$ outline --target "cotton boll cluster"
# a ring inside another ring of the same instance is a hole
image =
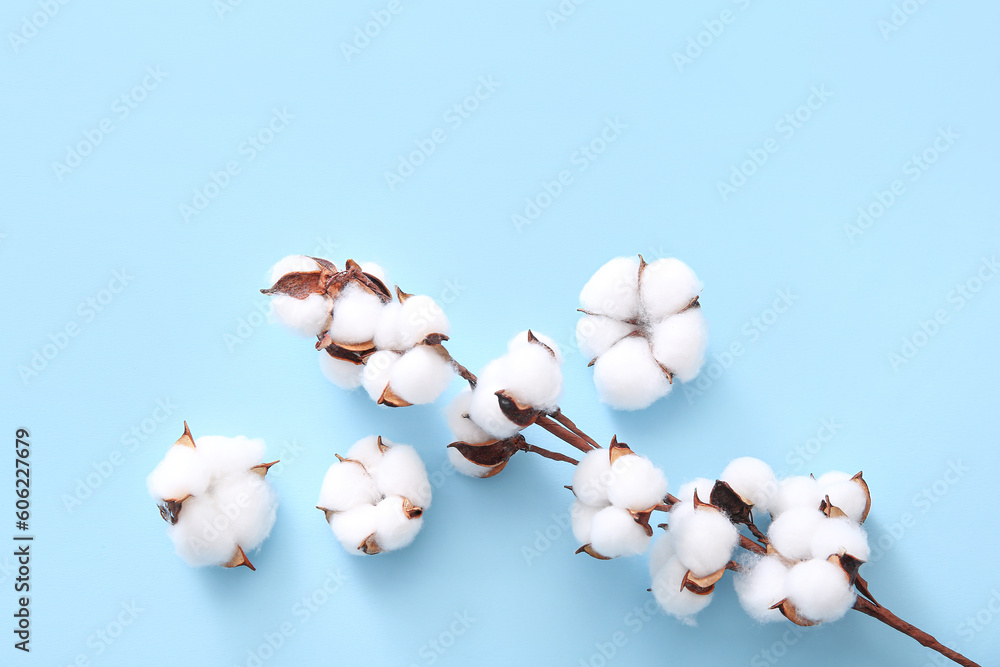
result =
[[[701,369],[707,344],[707,330],[698,299],[702,286],[694,272],[680,260],[666,257],[647,264],[641,256],[637,259],[621,257],[611,260],[594,274],[581,291],[580,298],[582,316],[577,325],[577,340],[582,351],[593,358],[594,378],[601,400],[618,409],[634,410],[644,408],[670,392],[675,378],[683,382],[693,380]]]
[[[613,441],[610,449],[593,449],[580,460],[574,473],[572,487],[575,499],[571,509],[573,534],[577,541],[583,544],[580,550],[598,558],[611,558],[641,554],[647,549],[652,533],[649,522],[652,509],[662,503],[667,493],[667,478],[648,458],[637,455],[625,445]]]
[[[370,436],[357,442],[328,469],[321,487],[317,507],[323,511],[334,534],[345,550],[356,555],[372,555],[405,547],[413,541],[422,526],[424,513],[431,505],[431,488],[425,467],[415,449],[407,445],[392,443],[378,436]]]
[[[271,294],[278,319],[300,334],[318,338],[319,364],[324,377],[341,388],[352,389],[363,386],[371,398],[381,404],[397,407],[433,402],[446,388],[453,376],[451,359],[440,343],[448,338],[449,322],[441,307],[429,296],[406,294],[397,287],[394,295],[386,288],[384,271],[376,264],[359,264],[349,259],[343,271],[327,260],[296,255],[281,259],[271,271],[272,287],[261,292]]]
[[[203,436],[194,441],[186,423],[184,432],[146,479],[149,493],[157,501],[161,515],[168,524],[167,532],[179,556],[191,566],[220,565],[228,567],[243,565],[254,569],[246,554],[258,548],[268,536],[276,518],[277,497],[266,477],[267,470],[278,461],[263,464],[264,441],[243,437]]]

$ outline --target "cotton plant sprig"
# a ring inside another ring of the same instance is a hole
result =
[[[642,554],[653,544],[654,524],[667,531],[654,544],[650,558],[651,592],[664,611],[689,624],[711,602],[716,585],[731,570],[740,604],[760,622],[788,621],[804,627],[835,621],[853,609],[879,620],[959,664],[979,667],[876,602],[859,570],[871,552],[862,526],[871,508],[871,495],[863,476],[840,473],[777,480],[765,462],[745,457],[732,461],[717,480],[698,479],[681,486],[676,497],[668,492],[667,476],[650,461],[613,437],[605,449],[558,408],[562,390],[561,353],[552,339],[528,329],[509,341],[506,353],[488,364],[477,377],[444,350],[448,321],[428,297],[407,316],[411,297],[397,287],[394,301],[379,269],[349,261],[343,272],[321,259],[297,257],[283,259],[273,270],[273,287],[262,292],[276,296],[275,312],[288,325],[318,339],[317,347],[336,363],[320,354],[325,375],[344,388],[363,386],[372,399],[391,408],[435,401],[456,372],[470,385],[446,408],[446,419],[455,439],[447,450],[457,471],[484,479],[501,473],[513,455],[523,451],[573,465],[571,518],[579,552],[601,560]],[[674,381],[692,381],[703,366],[707,335],[700,299],[701,283],[687,264],[672,258],[648,263],[642,258],[617,258],[602,266],[583,288],[577,334],[581,349],[590,356],[600,400],[617,409],[641,409],[670,393]],[[390,497],[363,463],[351,465],[352,451],[328,472],[319,503],[344,547],[353,553],[383,550],[375,510]],[[522,432],[535,424],[581,452],[579,459],[530,444]],[[418,530],[399,520],[400,540],[384,542],[404,546]],[[757,525],[754,513],[772,518],[766,532]],[[396,368],[416,349],[422,358]],[[338,511],[352,528],[337,529]],[[406,494],[400,494],[399,512],[406,515]],[[666,513],[667,522],[655,524],[656,512]],[[339,510],[329,508],[335,497],[342,500]],[[348,516],[362,508],[357,524]]]

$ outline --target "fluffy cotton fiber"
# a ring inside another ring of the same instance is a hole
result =
[[[672,386],[652,355],[647,340],[642,337],[626,337],[598,358],[594,365],[594,381],[601,400],[614,408],[628,410],[644,409],[671,391]]]
[[[686,504],[676,505],[671,509],[669,521],[669,532],[674,542],[677,556],[684,565],[697,577],[707,576],[725,567],[729,561],[739,539],[738,530],[722,513],[712,508],[704,507],[695,508],[691,505]]]
[[[812,559],[794,565],[789,571],[786,582],[787,597],[798,613],[805,618],[813,621],[822,622],[834,621],[842,617],[852,606],[856,597],[842,568],[824,559]]]
[[[676,555],[667,560],[665,565],[654,575],[652,583],[652,591],[656,600],[664,611],[676,617],[687,625],[695,625],[694,615],[708,606],[714,596],[714,592],[707,595],[698,595],[681,586],[688,569]]]
[[[374,337],[380,314],[384,304],[378,296],[358,284],[349,284],[333,302],[333,317],[329,332],[330,337],[339,344],[358,344],[371,341]]]
[[[590,541],[592,548],[600,554],[608,558],[615,558],[621,556],[631,556],[643,553],[648,546],[650,539],[644,528],[635,521],[629,511],[620,507],[611,506],[600,510],[594,516],[591,522]]]
[[[730,462],[723,471],[719,479],[728,483],[735,492],[752,505],[757,512],[768,512],[778,489],[778,485],[774,472],[768,464],[761,460],[751,457],[741,457]]]
[[[787,597],[786,584],[788,569],[778,558],[755,556],[744,561],[743,566],[734,579],[734,586],[741,605],[748,614],[757,621],[764,623],[783,621],[784,617],[778,609],[770,608]]]
[[[464,442],[474,444],[486,442],[492,439],[488,433],[473,422],[469,416],[468,412],[473,393],[469,388],[461,392],[455,397],[446,410],[446,419],[455,441]],[[461,455],[457,451],[454,453]]]
[[[330,324],[332,303],[326,295],[316,294],[310,294],[304,299],[298,299],[287,295],[279,294],[272,297],[272,304],[273,312],[279,321],[295,334],[304,337],[315,337],[326,331]]]
[[[357,364],[333,357],[324,350],[320,350],[318,359],[321,371],[325,378],[340,388],[349,390],[360,387],[362,380],[363,365]]]

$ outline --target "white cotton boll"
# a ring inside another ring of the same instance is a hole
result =
[[[777,557],[753,557],[743,563],[743,569],[735,574],[734,587],[742,607],[751,617],[761,623],[778,622],[784,620],[782,613],[777,609],[770,608],[787,597],[786,584],[788,569]]]
[[[330,320],[331,302],[327,296],[319,294],[310,294],[304,299],[299,299],[283,294],[278,294],[272,297],[272,306],[273,312],[280,322],[294,333],[303,337],[315,337],[327,330]]]
[[[404,343],[401,320],[402,312],[402,305],[398,302],[394,301],[384,305],[380,312],[373,339],[376,346],[379,350],[393,350],[400,351],[410,347]]]
[[[643,270],[640,283],[640,298],[647,320],[653,322],[658,321],[671,314],[676,313],[688,305],[702,291],[702,284],[690,267],[676,258],[663,258],[647,264]]]
[[[793,476],[783,480],[779,483],[778,492],[774,498],[770,511],[772,515],[776,517],[793,508],[801,508],[818,509],[823,498],[821,490],[816,480],[806,476]]]
[[[389,382],[390,372],[393,366],[401,355],[395,352],[385,350],[381,350],[369,356],[361,373],[361,381],[362,385],[372,400],[377,402],[385,390]]]
[[[735,492],[754,506],[754,510],[758,512],[768,512],[778,489],[778,484],[774,473],[770,466],[762,460],[751,457],[741,457],[731,461],[722,472],[719,479],[728,483]]]
[[[591,541],[591,527],[594,516],[605,507],[597,507],[585,504],[575,499],[570,509],[572,530],[575,540],[580,544],[589,544]]]
[[[656,574],[653,579],[651,588],[655,598],[663,610],[677,618],[687,625],[696,625],[693,616],[709,605],[714,595],[714,591],[707,595],[698,595],[682,587],[682,582],[689,569],[675,556],[668,559],[665,564]]]
[[[385,496],[396,495],[408,498],[412,504],[425,510],[430,507],[432,494],[425,466],[414,448],[404,444],[391,444],[382,457],[375,480],[380,493]]]
[[[512,353],[524,347],[535,348],[542,348],[537,342],[533,342],[529,340],[529,330],[524,330],[513,337],[508,343],[508,352]],[[553,338],[539,332],[531,331],[531,334],[539,341],[549,348],[555,356],[555,361],[560,365],[563,360],[562,353],[558,344]]]
[[[707,344],[707,327],[700,307],[672,316],[653,326],[650,338],[654,359],[674,374],[675,381],[687,382],[693,380],[699,373],[704,361]]]
[[[457,449],[450,447],[446,449],[449,461],[454,468],[460,473],[467,476],[475,478],[481,478],[491,472],[491,468],[477,465],[464,457]]]
[[[818,524],[812,536],[810,548],[812,558],[824,559],[832,555],[848,554],[862,561],[867,561],[870,555],[870,549],[866,533],[860,526],[846,518],[827,518]]]
[[[739,538],[739,531],[724,515],[714,509],[699,508],[687,513],[682,507],[670,512],[669,529],[674,538],[677,556],[695,576],[703,577],[722,569],[729,561]],[[673,516],[676,510],[680,510],[679,516]]]
[[[378,512],[376,506],[371,504],[364,504],[347,511],[332,514],[329,523],[334,534],[345,550],[354,555],[365,555],[359,548],[376,530],[378,522]]]
[[[272,485],[256,473],[248,472],[240,474],[228,476],[214,486],[214,499],[226,519],[225,530],[229,531],[238,545],[248,552],[260,546],[269,534],[275,522],[277,505],[277,497]]]
[[[559,362],[545,349],[538,345],[522,345],[498,359],[501,369],[502,387],[510,397],[525,405],[544,410],[553,410],[557,407],[562,388],[562,374]]]
[[[594,366],[594,381],[602,401],[617,409],[632,410],[643,409],[670,392],[672,386],[660,367],[654,359],[645,338],[639,337],[630,337],[622,340],[598,358]]]
[[[168,535],[174,544],[177,554],[188,564],[192,566],[218,565],[228,562],[236,552],[236,540],[231,531],[225,529],[226,517],[210,495],[192,496],[184,502],[176,524],[168,527]]]
[[[174,445],[169,448],[163,460],[158,463],[147,479],[147,485],[150,495],[156,499],[179,500],[189,495],[199,495],[205,492],[210,481],[209,472],[197,451],[184,445]]]
[[[813,559],[796,564],[789,571],[786,583],[788,599],[800,615],[807,619],[819,622],[833,621],[842,617],[852,606],[856,597],[842,568],[824,559]]]
[[[840,482],[850,480],[853,475],[840,471],[828,471],[815,480],[822,490],[822,488],[826,488]]]
[[[585,285],[580,294],[580,303],[584,310],[622,320],[626,320],[638,315],[640,310],[638,288],[638,275],[639,263],[637,258],[620,257],[609,261],[596,272]]]
[[[692,505],[694,492],[697,491],[699,500],[706,503],[710,502],[710,497],[716,481],[705,478],[696,478],[683,484],[677,492],[677,498],[684,503],[688,505]]]
[[[591,547],[600,554],[609,558],[638,555],[644,552],[648,546],[650,539],[643,527],[636,523],[629,511],[620,507],[611,506],[600,510],[594,516],[591,523]]]
[[[614,476],[611,466],[608,450],[604,449],[593,449],[585,454],[580,460],[574,471],[572,482],[573,492],[578,499],[585,504],[597,507],[602,507],[609,504],[608,487]]]
[[[269,273],[271,286],[273,285],[283,276],[289,273],[320,271],[321,267],[314,259],[304,255],[291,255],[285,257],[277,262],[272,268]]]
[[[339,512],[345,511],[363,504],[373,504],[379,500],[382,495],[378,490],[375,482],[370,475],[366,473],[364,466],[349,460],[344,462],[339,461],[330,466],[322,482],[317,506],[327,510]]]
[[[663,471],[656,467],[648,458],[634,454],[619,457],[612,466],[613,476],[607,488],[608,499],[614,505],[637,511],[643,511],[663,502],[668,486],[667,479]]]
[[[412,543],[422,526],[423,517],[409,519],[403,509],[403,498],[397,495],[391,495],[383,499],[376,507],[376,521],[375,540],[380,549],[384,551],[391,551],[403,548]]]
[[[245,472],[262,461],[265,449],[264,440],[248,438],[244,436],[229,437],[221,436],[201,436],[195,440],[197,452],[213,479],[235,472]]]
[[[376,263],[372,262],[365,262],[360,264],[360,267],[363,272],[379,279],[384,285],[386,282],[386,275],[384,269]]]
[[[321,371],[326,379],[340,388],[349,390],[357,388],[361,385],[363,365],[357,364],[333,357],[323,349],[319,353],[319,363]]]
[[[404,353],[392,367],[389,376],[389,383],[394,393],[402,399],[412,404],[426,404],[435,401],[446,388],[454,376],[450,363],[433,349],[424,345],[419,345]]]
[[[797,507],[785,511],[772,522],[767,532],[771,545],[784,556],[790,559],[803,559],[812,557],[812,540],[821,522],[828,520],[824,514],[817,509],[811,509],[807,507]]]
[[[868,499],[862,486],[849,477],[845,480],[821,487],[822,493],[829,496],[831,504],[842,510],[853,522],[860,523],[868,503]]]
[[[637,330],[637,326],[615,319],[600,315],[584,315],[577,321],[576,332],[576,339],[581,352],[587,357],[591,359],[603,354],[616,343]]]
[[[468,410],[468,414],[475,424],[495,438],[502,439],[510,437],[522,430],[520,426],[509,420],[502,412],[496,392],[504,388],[502,380],[502,367],[499,360],[494,360],[483,369],[476,387],[472,392]]]
[[[447,334],[450,328],[448,319],[441,307],[429,296],[421,295],[416,295],[408,298],[402,305],[399,317],[400,337],[405,347],[411,347],[420,343],[431,333]]]
[[[329,331],[330,338],[339,343],[350,344],[364,343],[373,340],[384,304],[379,297],[357,284],[349,284],[333,302],[333,318]]]
[[[382,449],[379,446],[379,436],[372,435],[362,438],[353,444],[344,455],[345,458],[357,461],[363,465],[368,474],[373,477],[377,474],[383,455]],[[388,441],[383,440],[383,445],[390,444]]]
[[[468,412],[473,392],[469,389],[465,389],[455,397],[446,410],[446,418],[448,426],[455,440],[472,444],[482,443],[491,440],[491,436],[468,417]],[[458,453],[453,447],[448,451]],[[465,459],[459,454],[459,458]]]
[[[672,537],[669,531],[667,531],[654,541],[650,550],[649,563],[649,569],[651,577],[655,579],[656,575],[665,567],[668,561],[676,555],[676,548]]]

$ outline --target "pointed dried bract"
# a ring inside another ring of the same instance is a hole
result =
[[[182,508],[183,499],[179,500],[164,500],[157,504],[161,518],[168,523],[172,525],[176,525]]]
[[[772,606],[771,609],[777,609],[789,620],[797,625],[804,627],[818,626],[818,622],[809,620],[799,615],[793,604],[787,598]]]
[[[596,559],[601,560],[611,560],[611,558],[605,556],[594,550],[590,544],[585,544],[577,549],[575,552],[576,554],[585,553],[590,556]]]
[[[474,444],[462,442],[454,442],[447,446],[456,450],[468,461],[474,465],[489,469],[488,473],[482,477],[491,477],[501,472],[512,456],[524,446],[524,437],[517,435],[513,437],[501,440],[495,440]]]
[[[864,492],[866,499],[866,504],[859,523],[863,524],[869,514],[871,507],[871,495],[869,487],[863,477],[863,473],[860,471],[852,477],[852,481],[853,481],[861,486]]]
[[[184,421],[184,431],[183,433],[174,444],[175,446],[179,445],[189,447],[193,449],[196,447],[195,443],[188,425],[186,421]]]
[[[693,593],[700,595],[707,595],[714,591],[715,585],[724,575],[727,568],[725,567],[713,573],[703,577],[697,577],[692,574],[690,570],[685,574],[681,584],[681,588],[685,588]]]
[[[616,436],[613,437],[608,449],[608,453],[612,466],[620,457],[631,455],[635,455],[635,453],[627,444],[618,442]]]
[[[377,401],[377,404],[384,405],[391,407],[408,407],[414,404],[403,399],[396,394],[388,384],[386,386],[381,395]]]
[[[376,555],[382,552],[381,547],[377,544],[375,533],[371,533],[359,546],[358,549],[367,555]]]
[[[261,293],[267,295],[285,295],[296,299],[303,300],[313,294],[325,294],[328,290],[330,277],[326,270],[306,272],[294,272],[288,273],[279,278],[271,288],[261,289]]]
[[[829,518],[849,518],[845,512],[831,503],[829,495],[826,495],[820,504],[819,509],[826,516]]]
[[[518,426],[524,428],[534,423],[544,412],[544,411],[528,406],[523,405],[508,395],[505,390],[500,390],[494,393],[497,397],[500,409],[505,417]]]
[[[752,505],[735,492],[727,482],[721,480],[717,480],[711,492],[710,499],[711,505],[719,509],[734,523],[748,525],[752,523]]]
[[[271,467],[279,462],[279,459],[271,462],[259,464],[250,468],[250,471],[258,475],[262,478],[266,477],[268,472]]]
[[[236,550],[229,562],[223,563],[223,567],[229,568],[233,568],[241,566],[245,566],[254,571],[256,569],[247,557],[243,549],[237,544]]]

